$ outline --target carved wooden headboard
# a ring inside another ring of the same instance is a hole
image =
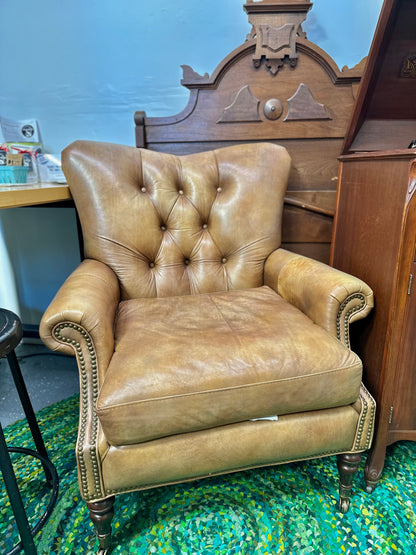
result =
[[[284,210],[283,242],[285,248],[328,263],[329,257],[338,170],[338,159],[365,61],[351,69],[344,67],[342,72],[330,56],[306,38],[301,26],[312,6],[309,0],[250,0],[243,6],[253,27],[245,42],[228,55],[218,66],[211,76],[197,74],[188,66],[183,66],[183,77],[181,84],[191,91],[187,107],[179,114],[169,117],[146,117],[144,110],[135,113],[136,146],[177,154],[187,154],[238,143],[268,141],[280,144],[287,148],[292,158],[293,164]]]

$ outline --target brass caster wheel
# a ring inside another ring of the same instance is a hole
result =
[[[344,514],[347,513],[350,505],[350,500],[346,498],[340,498],[339,503],[339,508],[340,512]]]

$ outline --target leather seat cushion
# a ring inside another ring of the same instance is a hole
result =
[[[108,368],[97,401],[97,413],[108,442],[115,445],[133,444],[171,435],[200,430],[253,419],[341,406],[353,403],[359,395],[362,370],[361,362],[356,355],[267,286],[252,289],[184,296],[127,300],[120,303],[115,326],[115,351]]]

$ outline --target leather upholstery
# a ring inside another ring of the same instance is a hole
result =
[[[350,405],[339,408],[281,416],[278,421],[247,421],[192,433],[180,434],[143,443],[121,447],[109,446],[103,461],[102,472],[107,494],[112,494],[137,489],[142,489],[258,467],[330,455],[344,451],[346,445],[354,447],[354,434],[359,422],[359,415]]]
[[[332,268],[318,261],[278,248],[267,260],[265,264],[264,283],[271,287],[288,302],[298,308],[314,322],[336,337],[349,347],[349,325],[353,322],[367,316],[374,306],[372,291],[367,284],[350,275]]]
[[[97,413],[108,442],[114,445],[128,445],[167,436],[206,429],[255,418],[343,406],[354,402],[359,395],[362,367],[358,357],[269,288],[265,286],[259,288],[194,296],[131,300],[120,303],[115,322],[115,350],[97,400]]]
[[[366,315],[373,305],[372,291],[365,283],[330,267],[280,248],[282,206],[290,167],[287,150],[272,144],[241,145],[182,157],[105,143],[76,141],[63,152],[63,168],[81,220],[87,257],[65,282],[41,320],[40,335],[49,348],[76,355],[80,373],[80,423],[76,451],[81,495],[90,503],[100,503],[118,493],[264,465],[340,453],[358,453],[370,447],[373,432],[375,403],[361,383],[361,362],[349,348],[349,323]],[[348,496],[349,486],[340,485],[341,498]],[[257,420],[278,415],[278,420]]]
[[[181,157],[123,146],[79,141],[63,152],[63,166],[82,224],[86,257],[101,261],[113,269],[120,282],[122,299],[192,294],[223,290],[257,287],[263,284],[264,259],[280,245],[282,207],[291,160],[285,149],[272,144],[244,145]],[[275,171],[268,171],[272,163]],[[101,161],[93,162],[98,155]]]

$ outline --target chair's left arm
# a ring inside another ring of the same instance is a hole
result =
[[[95,410],[95,406],[101,384],[114,351],[114,320],[120,297],[120,292],[118,280],[112,269],[99,261],[86,259],[82,262],[63,284],[43,316],[40,327],[40,335],[45,344],[51,349],[76,356],[80,375],[80,421],[76,451],[78,464],[79,487],[84,500],[100,499],[105,495],[103,487],[100,465],[101,449],[105,450],[108,446],[102,439],[99,423]]]
[[[114,350],[114,336],[113,331],[115,314],[120,298],[119,284],[117,278],[111,268],[96,260],[87,259],[82,262],[67,279],[61,287],[45,312],[40,324],[40,336],[44,343],[52,350],[77,356],[79,365],[81,361],[85,359],[85,354],[90,359],[92,354],[96,359],[97,377],[100,380],[107,367]],[[81,353],[86,349],[88,353]]]
[[[349,324],[366,316],[371,310],[373,306],[373,293],[369,286],[361,280],[315,260],[281,249],[277,249],[266,259],[264,283],[273,289],[286,300],[302,311],[313,321],[335,336],[349,348]]]

